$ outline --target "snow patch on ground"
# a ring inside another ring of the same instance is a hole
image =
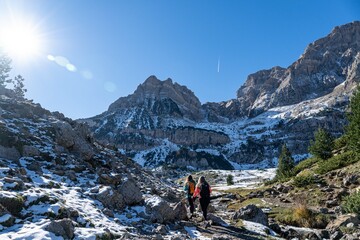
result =
[[[274,231],[267,227],[261,224],[249,221],[243,220],[242,221],[242,222],[247,230],[255,232],[261,235],[263,235],[267,236],[269,232],[271,236],[277,236],[277,235]]]
[[[275,177],[276,173],[276,168],[270,168],[272,169],[256,170],[209,170],[209,172],[218,175],[216,184],[211,188],[214,190],[226,190],[236,188],[255,188],[264,183],[264,181],[269,180]],[[232,175],[234,184],[232,185],[227,185],[226,179],[228,175]]]
[[[211,238],[205,237],[201,234],[202,233],[195,228],[197,227],[184,227],[184,228],[188,233],[191,239],[204,240],[211,240]]]

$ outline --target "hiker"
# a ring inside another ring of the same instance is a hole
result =
[[[194,205],[193,196],[195,189],[195,182],[192,177],[193,176],[189,175],[186,180],[185,184],[184,185],[184,190],[186,194],[186,196],[188,200],[190,212],[191,214],[190,218],[192,218],[194,211]]]
[[[205,222],[207,219],[207,209],[210,202],[210,198],[211,188],[207,181],[206,181],[204,176],[201,176],[199,179],[194,192],[193,196],[194,200],[198,195],[203,215]]]

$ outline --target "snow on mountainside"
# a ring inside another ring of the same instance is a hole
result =
[[[93,139],[87,127],[69,119],[58,113],[52,113],[27,100],[20,100],[7,95],[0,95],[0,239],[98,239],[111,238],[138,239],[145,235],[152,235],[156,234],[154,222],[173,222],[185,217],[178,212],[184,210],[184,205],[180,204],[174,206],[174,202],[179,202],[181,195],[176,190],[174,183],[167,183],[154,176],[151,172],[144,171],[140,166],[117,151],[104,147]],[[166,235],[186,237],[186,233],[168,233]],[[165,211],[166,215],[158,211]]]
[[[300,58],[287,68],[275,67],[269,70],[263,70],[250,75],[245,83],[238,91],[237,98],[219,103],[207,103],[202,105],[191,90],[168,79],[163,82],[152,75],[129,96],[120,98],[112,104],[106,112],[92,118],[79,120],[87,122],[91,126],[95,137],[104,143],[116,146],[143,166],[171,165],[199,169],[217,168],[228,169],[234,167],[243,168],[249,164],[266,164],[271,167],[279,154],[279,147],[285,142],[298,159],[307,154],[309,142],[313,137],[313,132],[320,127],[326,128],[336,136],[340,135],[346,122],[344,113],[348,104],[350,95],[360,80],[360,22],[357,21],[335,28],[329,35],[310,44]]]

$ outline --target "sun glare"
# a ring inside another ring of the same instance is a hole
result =
[[[36,31],[35,26],[27,23],[21,22],[17,22],[17,23],[0,29],[0,45],[7,54],[11,57],[17,59],[23,60],[27,60],[31,58],[40,53],[41,47],[41,40],[40,36]]]

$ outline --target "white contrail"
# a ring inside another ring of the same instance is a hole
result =
[[[220,56],[218,59],[218,66],[217,71],[219,74],[220,70]]]

